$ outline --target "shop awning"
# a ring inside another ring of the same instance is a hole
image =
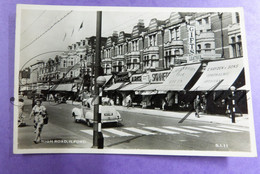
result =
[[[188,65],[176,67],[175,66],[167,78],[163,83],[162,85],[155,89],[162,91],[180,91],[184,90],[186,86],[190,81],[194,75],[198,70],[200,66],[200,64],[191,64],[193,65]]]
[[[223,60],[221,61],[209,62],[205,70],[197,82],[191,89],[191,91],[201,91],[222,90],[228,90],[233,84],[236,80],[243,69],[243,58],[237,58],[235,59]]]
[[[153,95],[158,94],[158,91],[143,91],[139,94],[142,95]]]
[[[105,84],[102,86],[105,86],[112,77],[112,75],[105,75],[107,76],[103,76],[106,80]]]
[[[51,89],[50,91],[72,91],[73,93],[73,88],[75,88],[75,85],[73,84],[57,84],[59,85],[54,85]]]
[[[245,85],[239,88],[236,89],[238,90],[244,90],[249,91],[250,89],[248,85]]]
[[[154,91],[158,88],[163,86],[162,85],[161,83],[159,84],[149,84],[141,88],[137,89],[137,91]]]
[[[24,86],[20,88],[20,91],[27,91],[27,87]]]
[[[147,86],[147,84],[139,83],[132,83],[130,84],[129,84],[119,90],[122,91],[133,91],[138,90],[138,89],[143,87],[146,86]]]
[[[119,82],[121,83],[116,83],[109,87],[104,89],[106,91],[111,91],[116,90],[123,87],[129,83],[127,82]]]

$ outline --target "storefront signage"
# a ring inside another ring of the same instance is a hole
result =
[[[118,82],[129,82],[130,80],[130,79],[127,73],[125,75],[119,76],[118,75],[115,79],[116,84]]]
[[[190,63],[193,63],[200,62],[201,56],[200,55],[192,54],[194,55],[189,55],[188,57],[188,61],[186,62]]]
[[[229,89],[237,79],[243,68],[243,58],[236,58],[238,59],[234,59],[219,61],[209,62],[204,72],[198,81],[192,88],[191,90],[196,90],[194,91],[203,90],[209,91],[212,90],[229,90]]]
[[[162,71],[160,72],[154,72],[150,73],[150,80],[151,84],[153,82],[164,82],[170,73],[170,71]]]
[[[158,90],[174,91],[178,91],[185,90],[186,85],[190,82],[191,79],[200,67],[200,64],[194,64],[192,65],[188,65],[184,66],[174,67],[166,81],[163,84]]]
[[[195,32],[195,27],[193,26],[187,26],[188,32],[188,46],[189,54],[195,54],[196,52],[196,47]]]
[[[134,75],[131,77],[131,81],[134,82],[142,82],[142,74],[138,74],[140,75]]]

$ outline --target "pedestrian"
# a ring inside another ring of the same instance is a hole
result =
[[[20,127],[25,126],[24,118],[25,118],[23,114],[24,108],[24,100],[23,99],[19,99],[18,108],[19,108],[19,112],[18,125]]]
[[[46,108],[40,104],[42,104],[42,102],[39,98],[37,101],[36,99],[36,105],[34,106],[30,115],[30,119],[31,119],[33,115],[34,117],[34,126],[35,130],[34,133],[36,133],[35,140],[34,138],[34,143],[37,144],[41,142],[41,134],[44,124],[44,120],[47,116],[45,115],[47,115]]]
[[[162,106],[162,110],[166,110],[167,105],[168,107],[167,97],[163,98]]]
[[[200,108],[200,104],[201,104],[200,100],[199,95],[197,95],[194,101],[194,102],[195,116],[199,118],[200,118],[199,114]]]
[[[128,100],[126,100],[127,104],[127,108],[129,108],[131,106],[132,102],[131,95],[129,94],[126,99]]]

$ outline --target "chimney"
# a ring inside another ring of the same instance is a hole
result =
[[[143,19],[139,19],[138,22],[137,26],[142,27],[144,27],[144,20]]]
[[[118,32],[117,31],[113,31],[112,37],[113,36],[114,37],[118,37]]]

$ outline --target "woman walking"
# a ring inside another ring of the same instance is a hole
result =
[[[41,105],[42,101],[38,99],[37,101],[36,99],[36,105],[34,106],[30,115],[30,120],[33,115],[34,117],[34,126],[35,130],[34,133],[36,133],[35,140],[34,138],[34,143],[37,144],[41,142],[41,134],[43,127],[44,123],[44,119],[46,116],[46,109],[45,107]]]

